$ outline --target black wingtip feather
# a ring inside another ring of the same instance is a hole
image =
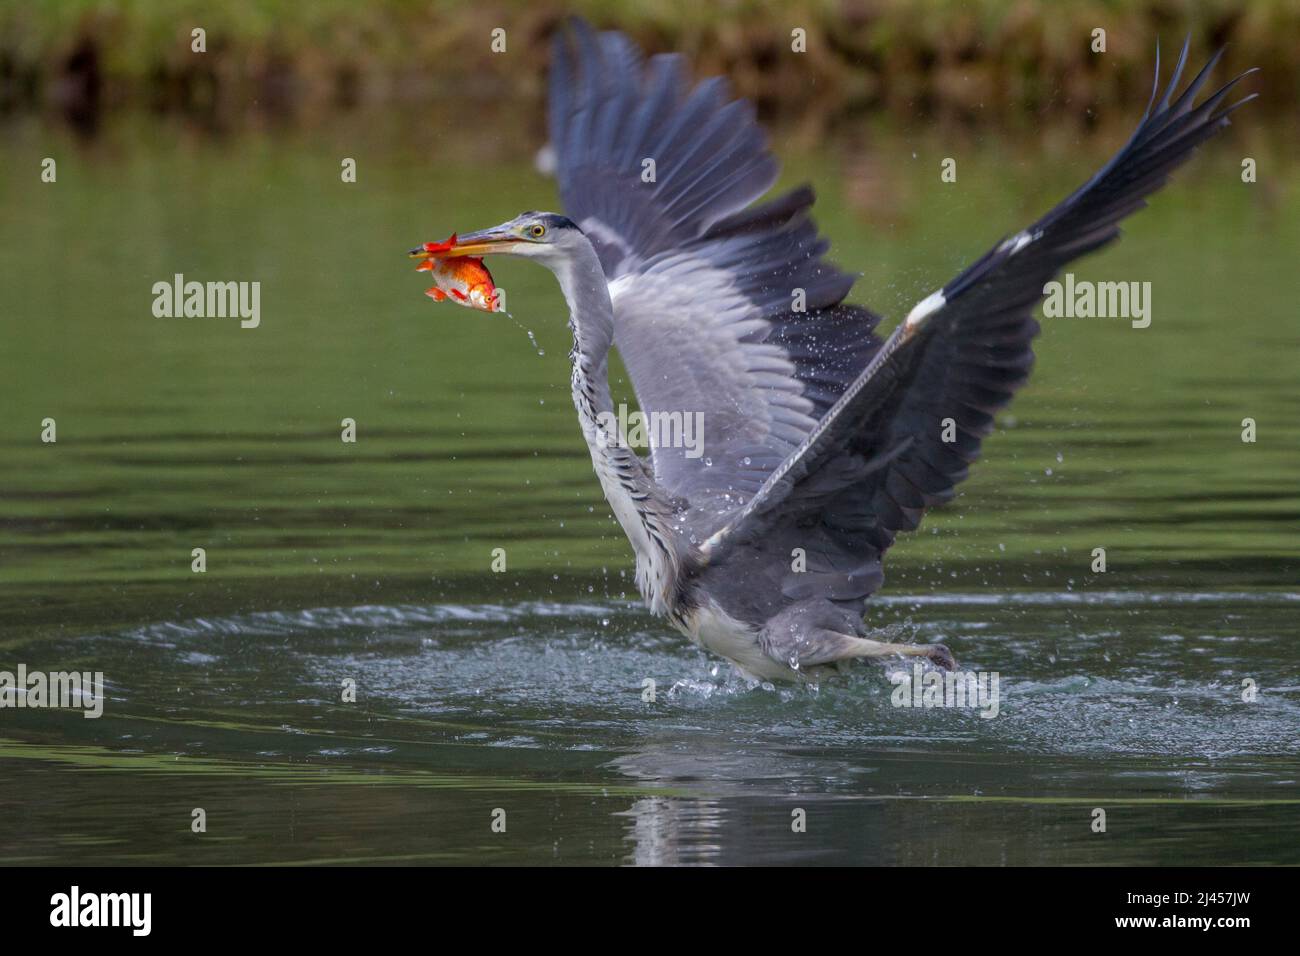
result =
[[[943,288],[944,303],[917,329],[900,327],[883,347],[869,370],[849,387],[844,400],[822,420],[805,453],[781,466],[789,484],[750,503],[774,522],[802,514],[801,481],[815,481],[822,470],[855,455],[868,459],[886,448],[906,447],[886,468],[867,474],[829,501],[821,479],[816,503],[826,527],[833,515],[866,513],[873,520],[851,540],[830,542],[856,555],[883,554],[899,532],[916,529],[924,509],[949,497],[993,426],[993,414],[1008,403],[1026,380],[1034,359],[1031,343],[1039,329],[1032,315],[1047,282],[1071,261],[1114,240],[1121,220],[1146,205],[1146,200],[1199,145],[1228,124],[1228,115],[1257,95],[1223,106],[1229,90],[1253,70],[1236,77],[1199,104],[1195,102],[1224,51],[1219,50],[1180,93],[1191,44],[1186,39],[1167,85],[1161,83],[1159,47],[1151,97],[1143,117],[1123,147],[1094,176],[1026,231],[1029,243],[999,243]],[[939,424],[950,417],[956,425],[955,442],[941,441]]]

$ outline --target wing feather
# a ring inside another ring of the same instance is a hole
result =
[[[828,247],[808,216],[814,197],[806,186],[756,206],[780,172],[749,102],[731,99],[725,80],[708,79],[691,88],[680,56],[655,56],[646,61],[620,33],[598,34],[580,20],[555,37],[549,98],[550,132],[564,209],[594,244],[609,281],[615,313],[615,340],[644,413],[700,417],[703,422],[702,448],[651,446],[656,482],[687,502],[709,531],[750,498],[777,465],[795,451],[879,347],[872,330],[879,319],[866,310],[841,304],[854,280],[823,260]],[[653,160],[653,177],[646,178],[647,160]]]
[[[1117,238],[1119,221],[1137,210],[1198,145],[1228,125],[1228,114],[1255,96],[1222,107],[1238,76],[1197,106],[1195,102],[1220,54],[1216,54],[1175,101],[1172,97],[1186,63],[1188,48],[1185,43],[1173,76],[1158,104],[1159,57],[1151,103],[1130,140],[1096,175],[1029,228],[996,245],[944,287],[914,308],[796,451],[775,470],[745,508],[707,542],[704,549],[710,565],[735,572],[744,564],[786,560],[793,547],[805,547],[815,586],[798,574],[787,578],[786,591],[860,602],[880,584],[880,560],[899,532],[916,529],[927,509],[952,497],[993,427],[994,416],[1026,381],[1034,358],[1031,343],[1040,328],[1031,316],[1048,283],[1068,262]],[[944,441],[944,419],[956,425],[952,441]]]

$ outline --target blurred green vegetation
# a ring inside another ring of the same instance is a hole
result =
[[[56,3],[0,0],[0,109],[38,104],[75,108],[136,102],[162,109],[237,113],[253,105],[316,112],[373,102],[415,102],[450,97],[468,104],[504,99],[540,103],[549,37],[565,14],[579,13],[601,26],[626,30],[648,51],[685,52],[699,74],[723,73],[768,116],[784,113],[818,125],[859,109],[884,109],[908,115],[952,110],[963,114],[1054,115],[1063,101],[1092,103],[1137,102],[1149,89],[1155,39],[1169,52],[1189,33],[1198,59],[1220,45],[1229,45],[1224,75],[1256,65],[1264,70],[1268,110],[1294,105],[1300,80],[1300,4],[1293,0],[1162,0],[1158,2],[1011,0],[801,0],[774,2],[747,0],[708,4],[675,0],[486,0],[472,4],[450,0],[316,0],[306,3],[283,0],[169,0],[62,0]],[[1108,31],[1104,57],[1089,49],[1094,28]],[[807,31],[807,53],[791,54],[791,31]],[[206,30],[207,53],[191,52],[191,29]],[[506,29],[506,53],[491,52],[491,32]]]

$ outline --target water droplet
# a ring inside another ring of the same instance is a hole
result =
[[[540,346],[536,339],[535,335],[531,329],[524,329],[529,339],[539,356],[544,356],[545,352]]]

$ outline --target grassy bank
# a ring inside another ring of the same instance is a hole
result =
[[[1262,66],[1266,109],[1293,106],[1300,81],[1300,4],[1292,0],[1169,0],[1156,4],[1089,0],[1068,4],[1031,0],[797,0],[773,4],[748,0],[709,4],[676,0],[484,0],[472,4],[450,0],[312,0],[232,0],[218,4],[197,0],[61,0],[57,3],[0,0],[0,110],[47,108],[81,111],[130,105],[200,113],[237,113],[252,108],[310,113],[388,101],[422,102],[452,94],[467,100],[466,122],[474,122],[473,103],[493,99],[540,102],[550,34],[563,15],[579,12],[601,26],[623,28],[649,51],[681,50],[701,73],[724,73],[768,115],[797,115],[815,123],[866,108],[910,115],[942,113],[1049,115],[1064,101],[1102,105],[1141,98],[1149,87],[1155,37],[1168,49],[1190,31],[1198,57],[1224,42],[1231,46],[1224,71]],[[1096,27],[1106,29],[1106,53],[1091,52],[1091,34]],[[792,53],[792,30],[806,30],[806,53]],[[206,30],[206,53],[191,50],[191,31]],[[506,30],[506,52],[491,51],[492,30]]]

